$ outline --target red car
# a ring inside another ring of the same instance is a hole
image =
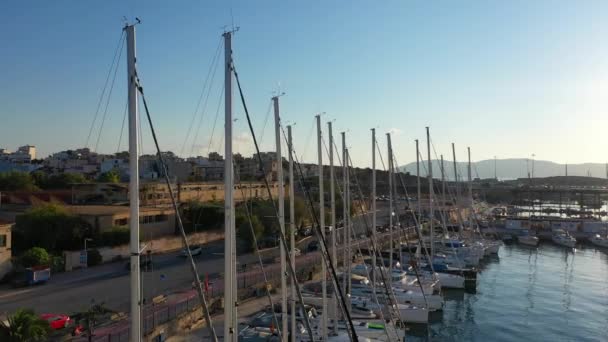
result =
[[[40,317],[45,320],[49,322],[50,327],[55,330],[66,328],[71,322],[71,320],[69,316],[61,314],[44,314],[40,315]]]

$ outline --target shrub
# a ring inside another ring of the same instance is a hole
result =
[[[94,266],[98,265],[102,263],[102,257],[100,253],[97,249],[88,249],[87,252],[87,266]]]
[[[43,248],[37,247],[33,247],[24,253],[20,258],[20,263],[25,267],[42,266],[46,266],[50,264],[51,258],[47,251]]]

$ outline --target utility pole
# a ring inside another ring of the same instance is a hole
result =
[[[138,147],[139,126],[138,103],[136,64],[136,48],[135,25],[128,25],[124,28],[126,32],[127,52],[128,90],[128,108],[129,118],[128,122],[129,132],[129,194],[130,216],[129,224],[130,232],[130,273],[131,311],[131,341],[138,342],[142,341],[141,308],[142,306],[140,280],[141,275],[140,270],[139,218],[139,171],[138,158],[139,154]]]
[[[292,127],[287,125],[288,135],[289,170],[289,180],[290,226],[290,233],[291,263],[292,269],[295,269],[295,261],[296,257],[295,248],[295,232],[296,228],[295,213],[295,197],[294,174],[293,152],[292,133]],[[291,308],[290,312],[291,326],[291,342],[296,342],[296,332],[296,293],[295,286],[297,286],[292,279],[291,290]]]
[[[320,114],[316,116],[317,125],[318,159],[319,181],[319,191],[320,221],[319,219],[320,225],[321,235],[324,240],[325,236],[325,232],[324,187],[322,148],[322,136]],[[323,308],[322,323],[322,333],[323,341],[326,341],[328,336],[328,321],[327,316],[328,312],[327,293],[327,271],[325,262],[321,259],[322,271],[322,304]]]
[[[223,34],[225,50],[225,92],[224,96],[225,100],[225,155],[224,174],[225,182],[224,187],[225,195],[225,249],[224,280],[224,341],[236,342],[238,333],[237,330],[237,316],[236,269],[235,236],[234,205],[233,190],[234,186],[233,171],[232,132],[232,59],[231,39],[232,32],[228,31]]]
[[[335,270],[337,267],[336,235],[337,233],[335,200],[334,168],[333,137],[332,122],[330,121],[326,124],[328,125],[329,145],[330,179],[330,197],[331,219],[331,224],[332,228],[331,233],[331,242],[332,264]],[[337,335],[337,327],[338,323],[337,310],[338,310],[337,295],[334,290],[331,301],[333,326],[333,335]]]
[[[429,194],[429,205],[430,227],[430,257],[433,261],[434,253],[434,219],[433,196],[434,191],[433,187],[433,183],[432,162],[431,157],[430,136],[429,127],[426,127],[427,142],[428,164],[428,172]]]
[[[284,189],[283,169],[281,147],[281,132],[279,106],[279,95],[272,97],[274,112],[275,126],[276,152],[277,170],[278,192],[279,225],[283,236],[285,236]],[[286,251],[282,242],[280,245],[280,261],[281,283],[281,320],[282,322],[281,327],[282,337],[284,342],[287,341],[288,322],[287,313],[287,292],[286,265]]]

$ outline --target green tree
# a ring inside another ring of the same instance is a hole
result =
[[[40,188],[47,189],[69,189],[71,186],[71,184],[82,183],[88,183],[88,181],[82,174],[72,173],[59,173],[61,174],[52,175],[48,176],[43,184],[38,184]]]
[[[17,171],[12,171],[8,172],[0,173],[0,191],[29,191],[38,190],[38,187],[35,185],[33,177],[28,173]]]
[[[7,342],[25,342],[46,341],[51,329],[48,322],[37,316],[33,310],[29,309],[19,309],[14,313],[8,316],[6,322],[0,320],[0,340]]]
[[[90,225],[81,218],[71,214],[62,206],[55,204],[45,204],[28,209],[24,214],[17,216],[15,228],[13,232],[13,247],[17,252],[26,250],[35,246],[42,247],[51,252],[57,252],[65,250],[73,250],[82,248],[83,239],[87,237],[93,237],[94,233]]]
[[[97,304],[93,303],[92,304],[89,309],[83,314],[81,323],[86,331],[86,336],[87,334],[88,341],[92,341],[94,334],[94,329],[98,322],[101,316],[111,313],[113,313],[113,311],[105,307],[104,303]]]
[[[24,253],[20,258],[20,262],[24,267],[43,266],[48,266],[51,262],[51,258],[47,251],[43,248],[37,247],[32,247]]]
[[[251,216],[251,224],[249,221],[245,212],[240,210],[236,213],[235,221],[237,236],[244,244],[246,253],[255,249],[255,241],[252,234],[251,229],[253,226],[253,231],[255,234],[256,239],[260,239],[264,233],[264,227],[260,220],[257,216]]]
[[[98,182],[105,183],[119,183],[120,181],[120,175],[118,171],[116,170],[112,170],[101,174],[98,178]]]

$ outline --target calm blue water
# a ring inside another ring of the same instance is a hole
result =
[[[534,249],[513,245],[501,247],[498,258],[485,262],[478,277],[477,293],[473,294],[452,291],[446,294],[446,305],[443,314],[437,313],[433,323],[424,331],[410,330],[407,341],[608,341],[608,253],[589,246],[570,251],[547,242]]]

